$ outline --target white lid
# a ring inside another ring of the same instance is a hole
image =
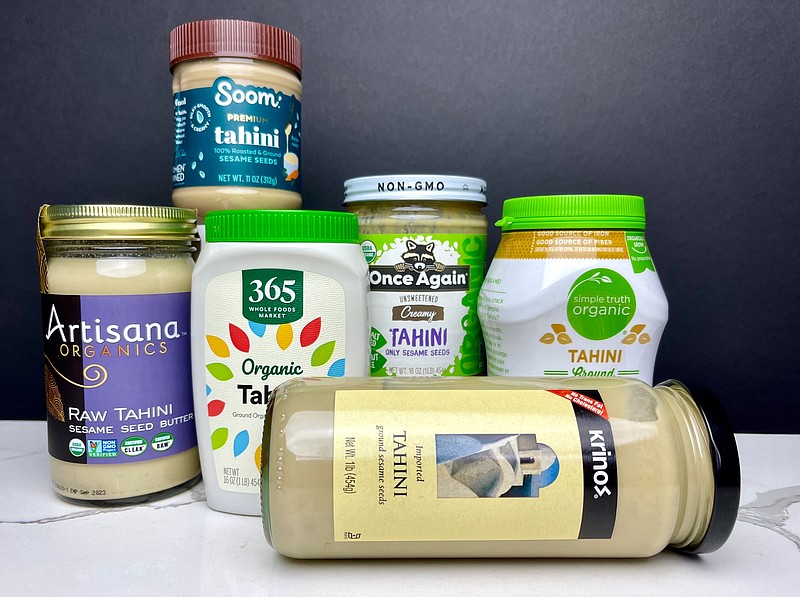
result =
[[[449,201],[471,201],[486,204],[486,181],[477,178],[457,176],[416,174],[400,174],[363,177],[348,179],[344,184],[345,204],[366,201],[384,201],[410,199]]]

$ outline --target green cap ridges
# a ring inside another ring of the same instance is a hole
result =
[[[206,217],[206,242],[297,242],[320,243],[359,243],[358,220],[354,214],[342,212],[307,210],[226,210],[210,212]]]
[[[620,195],[555,195],[512,198],[503,203],[502,218],[496,223],[504,232],[519,230],[542,229],[611,229],[644,230],[645,226],[644,198],[638,196]]]

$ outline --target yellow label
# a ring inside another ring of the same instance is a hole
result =
[[[614,448],[607,419],[556,393],[542,390],[506,391],[412,391],[396,390],[370,391],[348,390],[336,392],[334,433],[333,486],[335,541],[501,540],[574,539],[580,535],[585,505],[584,491],[586,468],[581,448],[604,433],[589,427],[604,428],[611,456]],[[588,421],[584,441],[576,413]]]
[[[495,257],[505,259],[587,259],[610,260],[625,260],[630,259],[625,231],[583,230],[533,230],[531,231],[518,231],[503,235]]]

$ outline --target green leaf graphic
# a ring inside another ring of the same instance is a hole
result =
[[[211,438],[211,442],[212,450],[216,450],[224,446],[227,441],[229,432],[227,428],[218,428],[212,433]]]
[[[335,341],[330,341],[318,347],[311,356],[311,365],[315,367],[325,364],[332,356],[335,346]]]
[[[207,365],[207,369],[211,375],[215,378],[220,381],[225,381],[229,380],[233,378],[233,374],[229,367],[221,363],[212,363]]]

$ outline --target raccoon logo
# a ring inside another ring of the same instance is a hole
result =
[[[410,240],[406,241],[407,250],[402,256],[403,262],[396,264],[395,269],[399,272],[414,270],[420,272],[428,270],[433,270],[439,272],[444,271],[445,265],[437,260],[433,254],[434,246],[433,242],[423,245]]]

